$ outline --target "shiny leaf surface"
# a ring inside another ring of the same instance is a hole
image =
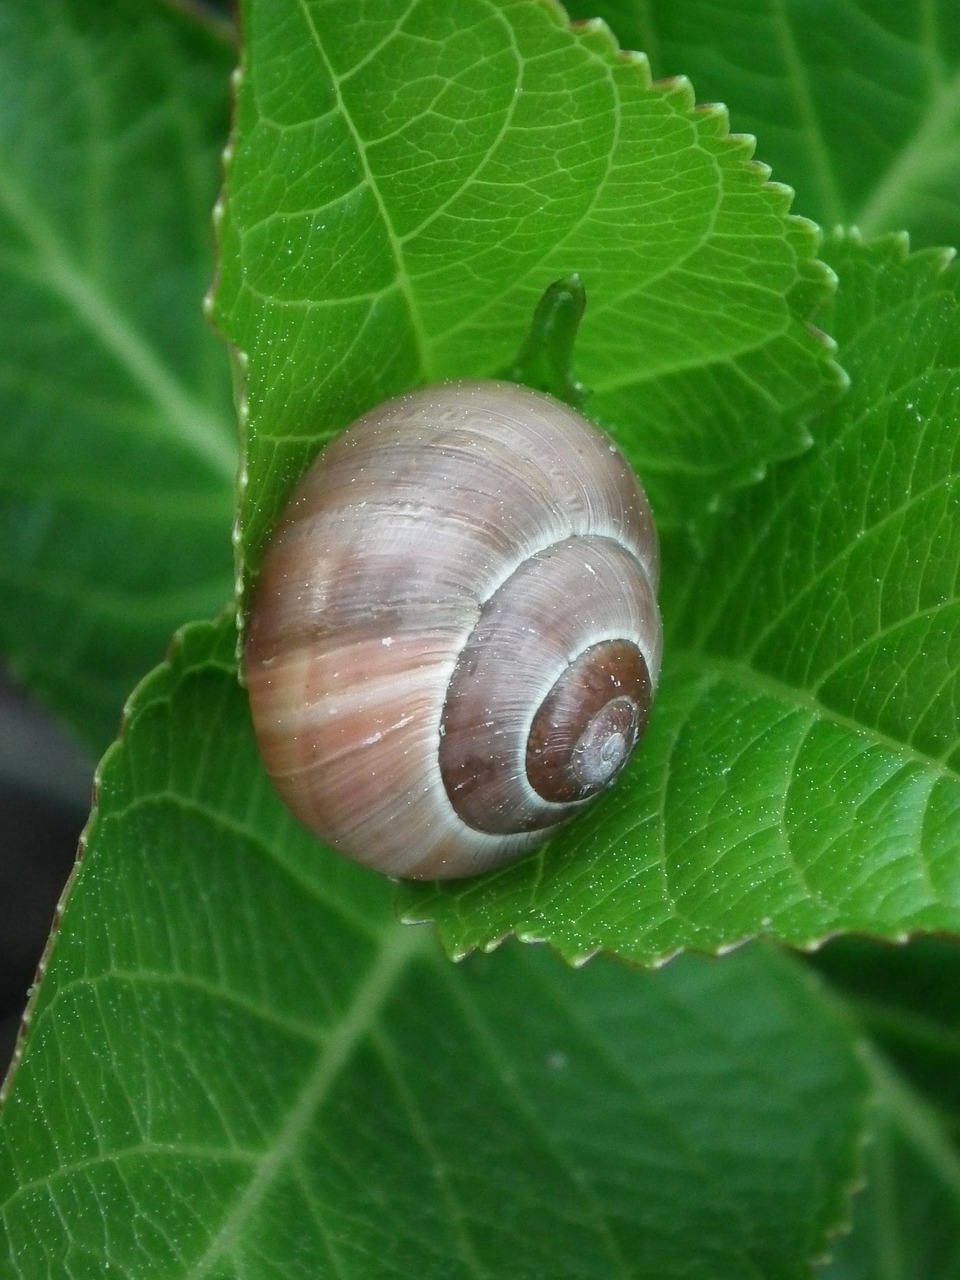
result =
[[[960,404],[960,272],[935,250],[909,256],[902,239],[890,238],[867,247],[850,238],[827,246],[841,283],[832,321],[852,383],[850,394],[819,427],[817,449],[779,468],[717,520],[700,560],[678,542],[671,543],[662,587],[667,614],[664,674],[647,733],[625,781],[610,794],[593,824],[572,826],[537,857],[457,889],[407,889],[404,909],[410,918],[435,918],[452,951],[492,944],[507,933],[550,940],[573,958],[604,948],[636,960],[656,960],[687,946],[712,949],[761,932],[801,946],[840,930],[897,938],[910,929],[960,929],[960,793],[957,707],[960,702],[960,435],[956,429]]]
[[[255,571],[263,541],[293,483],[324,440],[368,407],[422,382],[494,374],[513,360],[545,287],[574,271],[580,275],[588,301],[575,352],[575,376],[593,392],[585,411],[608,428],[643,474],[661,522],[678,523],[700,514],[719,491],[752,480],[771,459],[798,453],[808,441],[804,420],[838,382],[829,345],[807,325],[829,292],[829,279],[815,261],[816,238],[811,225],[786,216],[789,197],[750,160],[750,145],[729,135],[723,111],[696,107],[690,84],[681,79],[652,85],[645,60],[621,55],[602,24],[571,28],[559,6],[542,0],[467,0],[453,11],[445,0],[382,0],[358,7],[339,0],[251,0],[242,7],[245,47],[220,228],[221,266],[213,313],[221,330],[246,356],[247,486],[241,510],[242,546]]]
[[[100,767],[98,801],[67,908],[47,955],[22,1061],[8,1082],[0,1141],[0,1266],[10,1278],[71,1280],[95,1275],[189,1277],[490,1277],[672,1277],[803,1276],[843,1211],[855,1168],[865,1082],[849,1030],[796,962],[758,947],[719,963],[692,958],[653,975],[605,962],[572,971],[550,953],[515,947],[453,968],[427,932],[395,923],[387,883],[320,851],[284,814],[262,772],[246,730],[247,709],[233,670],[234,622],[191,628],[131,700],[124,736]]]

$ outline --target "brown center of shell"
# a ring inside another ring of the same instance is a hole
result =
[[[622,639],[598,643],[584,652],[555,683],[533,719],[526,752],[526,773],[533,789],[546,800],[561,803],[586,799],[604,787],[622,769],[645,725],[651,700],[650,679],[643,656],[635,645]]]

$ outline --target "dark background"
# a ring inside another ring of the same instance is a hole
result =
[[[79,836],[88,813],[92,794],[93,761],[54,721],[33,704],[0,669],[0,1081],[4,1075],[17,1035],[23,1006],[41,954],[62,888],[74,860]]]

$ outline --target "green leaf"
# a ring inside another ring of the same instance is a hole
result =
[[[290,489],[322,442],[365,409],[420,382],[493,374],[515,357],[545,287],[576,271],[590,300],[577,340],[575,376],[594,391],[587,411],[608,427],[641,473],[663,524],[699,516],[718,493],[756,478],[770,460],[798,453],[808,441],[803,419],[838,382],[830,347],[807,323],[827,294],[828,279],[815,260],[815,229],[785,215],[789,197],[751,160],[749,143],[729,136],[723,111],[696,107],[685,79],[652,85],[645,60],[622,56],[599,23],[571,30],[560,8],[546,0],[385,0],[364,9],[346,0],[248,0],[243,6],[244,50],[220,233],[221,267],[213,311],[220,329],[246,356],[247,482],[241,508],[241,541],[251,569]]]
[[[0,389],[0,645],[20,677],[96,748],[113,738],[124,699],[135,681],[162,656],[171,632],[186,619],[208,615],[230,598],[230,530],[236,456],[227,361],[201,317],[201,298],[212,273],[209,219],[226,119],[227,50],[194,24],[145,0],[35,0],[3,0],[0,10],[0,317],[4,335]]]
[[[914,1091],[938,1114],[938,1120],[954,1142],[960,1142],[960,945],[956,939],[918,938],[906,946],[892,947],[853,937],[834,941],[811,958],[811,963],[835,985],[843,995],[845,1007]],[[960,1194],[956,1205],[960,1216]]]
[[[960,1216],[958,1212],[957,1155],[951,1152],[949,1160],[953,1167],[949,1172],[934,1167],[922,1148],[923,1140],[900,1117],[881,1111],[873,1123],[870,1141],[866,1149],[865,1186],[855,1200],[852,1230],[831,1244],[831,1263],[816,1273],[819,1280],[875,1280],[880,1276],[915,1277],[919,1280],[954,1280],[960,1272]],[[933,1126],[928,1134],[937,1147],[943,1143]]]
[[[234,628],[229,618],[216,627],[193,627],[131,700],[124,736],[103,761],[97,809],[30,1016],[23,1056],[8,1083],[0,1131],[0,1269],[13,1280],[102,1276],[389,1277],[683,1277],[687,1280],[804,1277],[844,1212],[863,1121],[865,1081],[850,1031],[801,965],[772,951],[749,948],[719,964],[691,958],[653,975],[602,962],[572,972],[548,952],[514,948],[452,968],[424,930],[402,928],[391,918],[389,884],[317,849],[283,812],[257,762],[233,668]]]
[[[825,1280],[868,1280],[881,1275],[922,1277],[927,1280],[953,1280],[960,1268],[960,947],[955,939],[921,938],[896,948],[855,937],[836,940],[812,957],[811,964],[828,977],[842,997],[845,1012],[873,1042],[865,1058],[870,1071],[874,1097],[866,1156],[866,1185],[854,1200],[853,1233],[835,1241],[833,1265],[824,1272]]]
[[[960,703],[960,450],[956,426],[960,400],[960,273],[932,250],[909,257],[902,241],[891,238],[866,248],[854,240],[833,242],[827,255],[842,281],[832,320],[852,382],[852,392],[820,427],[818,448],[800,460],[784,464],[717,522],[699,561],[677,539],[669,545],[661,596],[666,610],[665,668],[646,736],[623,781],[597,807],[595,821],[572,825],[539,855],[472,884],[405,888],[404,912],[411,919],[434,918],[453,953],[493,944],[507,933],[550,940],[572,958],[603,949],[648,962],[689,946],[711,950],[764,931],[802,947],[835,931],[854,930],[895,938],[908,930],[960,929],[960,800],[957,708]]]
[[[852,1232],[839,1238],[832,1249],[832,1262],[821,1274],[823,1280],[871,1280],[878,1276],[915,1276],[924,1280],[954,1280],[960,1267],[960,1150],[945,1137],[938,1115],[927,1108],[879,1058],[871,1061],[873,1082],[877,1094],[866,1151],[865,1186],[854,1201]]]
[[[797,210],[827,226],[856,225],[866,237],[908,227],[915,244],[956,243],[960,177],[960,10],[954,0],[901,4],[891,0],[836,0],[811,7],[809,0],[742,0],[734,6],[701,0],[567,0],[572,16],[605,18],[626,48],[645,50],[657,76],[689,74],[703,100],[725,102],[735,128],[759,137],[762,157],[797,193]]]

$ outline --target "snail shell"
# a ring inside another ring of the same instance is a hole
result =
[[[661,664],[661,630],[656,598],[658,551],[649,506],[630,469],[610,441],[576,412],[547,396],[500,381],[436,385],[393,399],[366,414],[324,449],[302,478],[266,551],[250,614],[243,659],[254,727],[267,772],[286,804],[306,827],[349,857],[396,877],[449,878],[475,874],[514,857],[546,838],[620,771],[644,726]]]

